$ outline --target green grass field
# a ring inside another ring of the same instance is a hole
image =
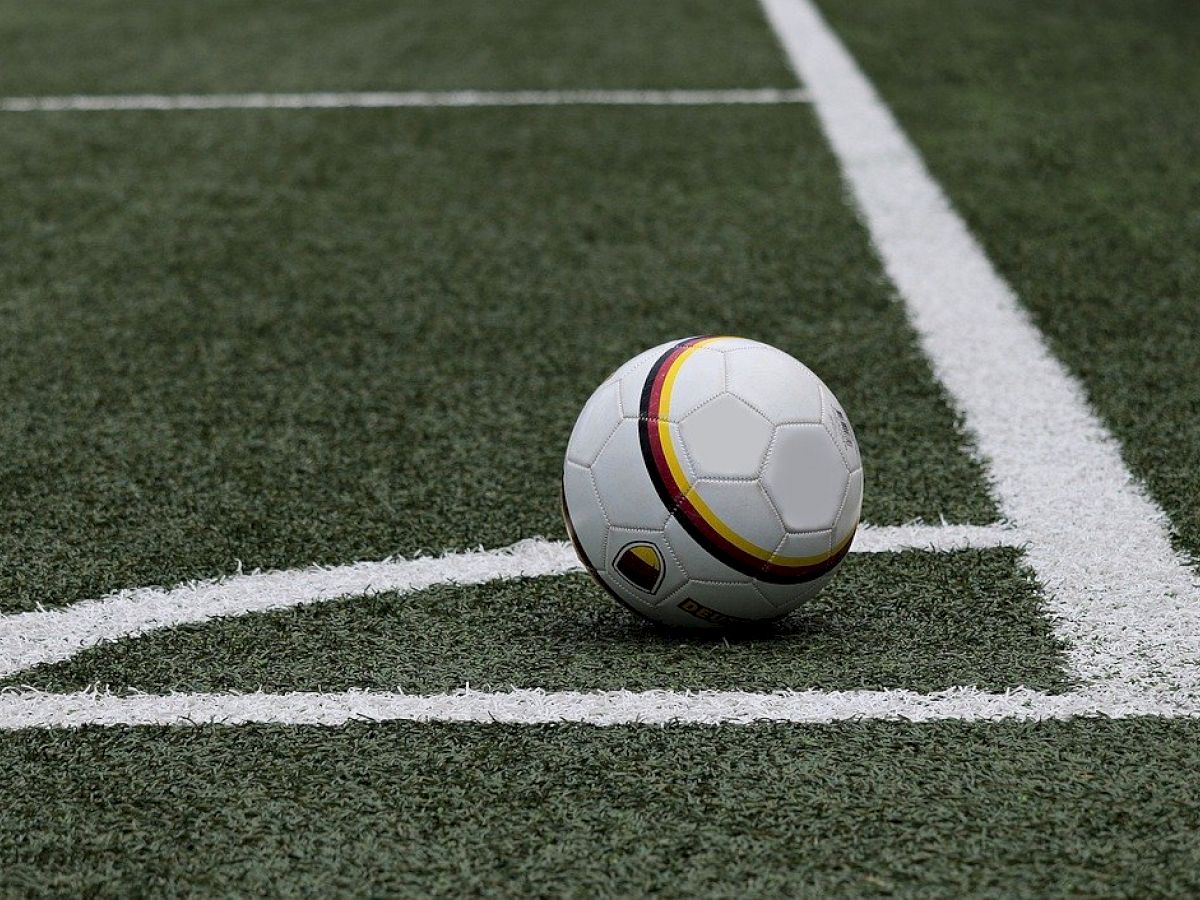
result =
[[[1052,560],[1067,582],[1045,578],[1046,553],[1025,545],[854,553],[819,599],[773,628],[751,634],[680,637],[634,619],[580,572],[388,589],[282,602],[97,642],[57,625],[110,593],[231,576],[567,539],[557,503],[564,445],[582,402],[612,369],[641,349],[690,333],[738,334],[773,343],[803,360],[832,387],[853,419],[868,476],[863,519],[873,526],[1011,527],[1012,490],[914,320],[829,139],[817,84],[812,103],[4,112],[5,98],[398,91],[729,90],[797,87],[785,44],[754,0],[479,0],[321,3],[316,0],[56,0],[54,4],[0,3],[0,763],[0,895],[1011,896],[1186,896],[1200,892],[1197,698],[1167,717],[1118,707],[1052,721],[1051,706],[1089,688],[1086,650],[1060,600],[1095,560]],[[1200,10],[1186,1],[820,0],[818,5],[1101,423],[1131,478],[1167,516],[1151,523],[1186,561],[1200,558],[1200,305]],[[93,724],[12,724],[6,703],[32,689],[68,695],[97,687],[123,698],[151,695],[367,691],[445,697],[460,691],[633,692],[630,703],[659,691],[903,697],[966,689],[998,698],[1033,690],[1036,706],[1000,721],[968,711],[925,722],[865,713],[812,721],[654,723],[400,721]],[[1175,661],[1160,678],[1182,697],[1197,637],[1180,624],[1129,652]],[[1138,583],[1145,545],[1097,540],[1096,555]],[[1030,430],[1029,459],[1047,465],[1036,436],[1049,423],[1009,395],[1005,414]],[[18,659],[46,621],[68,648]],[[1108,489],[1101,472],[1080,472],[1080,496]],[[1138,625],[1134,600],[1104,607]],[[1070,505],[1044,513],[1077,528]]]

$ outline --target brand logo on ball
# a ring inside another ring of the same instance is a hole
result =
[[[651,594],[655,593],[661,584],[664,576],[664,565],[662,557],[656,546],[646,542],[635,542],[627,545],[618,552],[613,567],[629,582],[638,589]]]
[[[752,620],[729,615],[718,611],[697,602],[689,598],[685,598],[678,604],[678,608],[702,620],[715,624],[723,625],[750,624]]]

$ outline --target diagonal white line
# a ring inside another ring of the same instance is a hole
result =
[[[1022,688],[998,695],[965,686],[927,695],[906,691],[810,691],[765,693],[731,691],[557,692],[530,690],[490,693],[462,690],[447,694],[419,695],[357,691],[334,693],[235,694],[193,693],[116,695],[96,692],[64,693],[0,691],[0,730],[52,727],[275,723],[299,725],[334,726],[356,721],[397,721],[516,724],[522,725],[569,722],[606,726],[620,725],[705,724],[742,725],[765,721],[812,723],[877,719],[911,721],[1032,721],[1087,716],[1122,718],[1135,716],[1198,717],[1200,706],[1193,695],[1091,691],[1054,695]]]
[[[1084,682],[1123,685],[1126,690],[1200,690],[1200,588],[1192,571],[1172,549],[1167,518],[1123,465],[1117,442],[1090,409],[1081,385],[1048,350],[1042,337],[956,212],[875,90],[809,0],[762,0],[766,12],[791,62],[811,95],[815,112],[838,159],[884,267],[897,288],[937,376],[957,404],[988,465],[1001,511],[1030,540],[1026,557],[1048,591],[1048,606],[1059,635],[1067,641],[1074,670]]]
[[[203,94],[86,95],[0,98],[0,112],[105,111],[166,111],[244,109],[418,108],[564,106],[580,105],[639,106],[766,105],[804,103],[808,98],[803,89],[682,90],[564,90],[534,91],[358,92]]]
[[[501,579],[557,575],[581,570],[569,544],[531,538],[504,549],[451,553],[443,556],[355,563],[343,566],[245,574],[222,579],[195,582],[168,589],[152,587],[129,590],[59,608],[0,616],[0,678],[40,665],[64,660],[93,645],[180,625],[367,594],[419,591],[442,583],[474,584]],[[882,552],[909,549],[936,551],[1021,544],[1017,534],[999,526],[934,526],[916,525],[885,527],[863,525],[855,539],[854,552]]]

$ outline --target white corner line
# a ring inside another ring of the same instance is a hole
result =
[[[231,693],[113,694],[95,691],[71,693],[0,690],[0,730],[94,726],[165,726],[240,725],[255,723],[330,727],[352,723],[396,721],[527,725],[557,723],[581,723],[600,726],[635,725],[747,725],[764,722],[809,723],[874,720],[921,722],[949,720],[968,722],[1035,721],[1081,717],[1127,718],[1137,716],[1198,717],[1200,708],[1192,695],[1143,695],[1097,691],[1049,694],[1021,687],[1005,693],[990,693],[962,686],[927,695],[908,691],[806,691],[766,693],[731,691],[644,691],[552,692],[522,689],[493,693],[465,690],[433,695],[355,691],[331,693]]]
[[[627,90],[461,91],[262,93],[232,94],[167,94],[39,96],[0,98],[0,112],[158,111],[276,109],[428,108],[576,106],[679,106],[796,104],[808,102],[807,92],[797,89],[764,89],[701,90]]]
[[[1026,557],[1046,591],[1046,605],[1058,636],[1067,644],[1074,676],[1085,686],[1112,685],[1117,692],[1186,690],[1200,695],[1200,585],[1187,563],[1173,550],[1168,519],[1124,465],[1117,441],[1092,411],[1080,382],[1051,354],[1040,333],[923,163],[918,153],[858,65],[809,0],[761,0],[764,10],[799,78],[809,91],[816,116],[835,154],[885,271],[896,287],[934,372],[960,411],[987,466],[1000,512],[1029,540]]]
[[[437,557],[396,559],[285,571],[255,572],[167,588],[151,587],[119,591],[105,597],[56,608],[0,616],[0,677],[6,677],[39,665],[62,661],[97,644],[132,637],[163,628],[350,597],[392,592],[413,592],[448,583],[468,585],[503,579],[551,576],[582,571],[573,550],[568,543],[529,538],[504,549],[456,552]],[[920,524],[890,527],[862,525],[852,549],[857,553],[915,550],[939,551],[1021,545],[1019,536],[1003,526],[929,526]]]

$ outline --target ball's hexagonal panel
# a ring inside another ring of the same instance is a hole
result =
[[[619,399],[622,415],[626,417],[637,417],[643,389],[646,377],[655,362],[680,340],[673,340],[647,350],[630,360],[618,369],[612,378],[619,382]]]
[[[688,497],[698,496],[722,524],[743,540],[748,542],[768,554],[776,548],[784,537],[784,529],[779,517],[756,480],[744,481],[714,481],[699,479],[693,485]]]
[[[566,459],[584,466],[592,465],[605,443],[623,418],[618,398],[618,385],[616,381],[609,381],[596,390],[589,399],[576,422],[568,442]]]
[[[686,584],[687,576],[662,532],[651,532],[618,528],[609,528],[606,564],[607,581],[618,582],[649,606],[654,606]]]
[[[730,583],[692,580],[658,606],[656,612],[664,621],[686,627],[725,628],[751,624],[777,617],[780,612],[749,583]]]
[[[720,352],[708,347],[700,347],[690,352],[679,365],[679,369],[671,383],[670,392],[664,396],[665,416],[660,412],[661,417],[673,422],[681,422],[691,413],[723,393],[725,384],[724,357]]]
[[[823,423],[839,449],[842,453],[848,470],[852,471],[861,467],[861,460],[856,438],[845,411],[829,389],[824,387],[825,407]]]
[[[749,581],[748,577],[736,571],[719,561],[697,543],[686,530],[676,516],[672,516],[665,525],[664,530],[667,540],[690,577],[704,580],[723,581]]]
[[[772,606],[780,616],[793,611],[814,598],[834,577],[835,572],[829,572],[812,581],[793,585],[781,585],[755,581],[754,587]]]
[[[821,382],[809,369],[785,353],[764,345],[730,352],[726,355],[726,385],[729,392],[743,399],[775,424],[790,422],[820,422],[822,414]]]
[[[638,422],[633,419],[623,419],[590,468],[604,510],[610,525],[631,528],[662,529],[669,514],[651,481],[643,460],[638,431]]]
[[[820,425],[783,425],[776,430],[771,452],[764,468],[761,481],[789,531],[813,531],[832,528],[845,496],[849,473],[842,455],[825,428]]]
[[[568,462],[564,468],[563,494],[564,512],[579,544],[592,568],[603,569],[606,555],[605,543],[608,526],[594,486],[591,474],[587,468]]]
[[[685,451],[695,468],[697,477],[736,478],[751,478],[758,474],[772,437],[773,426],[762,416],[741,400],[729,394],[725,394],[686,417],[681,424],[680,433]]]
[[[848,487],[842,510],[833,529],[833,544],[838,546],[857,525],[860,519],[863,494],[863,470],[859,468],[850,474],[848,481]]]

